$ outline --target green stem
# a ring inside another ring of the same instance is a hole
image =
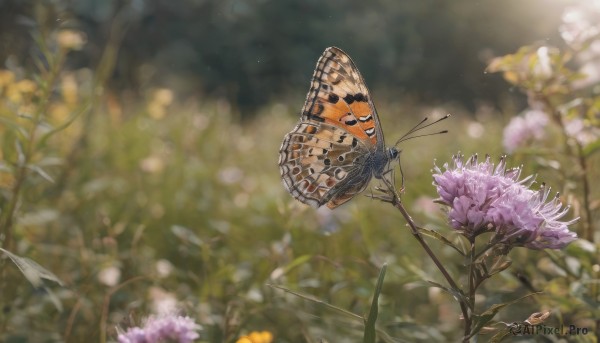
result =
[[[474,258],[473,261],[476,261],[488,251],[496,245],[496,244],[493,240],[489,242],[488,243],[480,252],[479,252],[475,254],[473,258]]]
[[[39,105],[35,112],[29,129],[25,148],[20,153],[17,163],[17,169],[15,173],[15,182],[11,192],[11,197],[6,209],[2,213],[0,219],[0,232],[2,235],[2,248],[9,251],[13,251],[13,231],[14,221],[20,199],[23,191],[23,187],[28,177],[28,167],[35,152],[36,136],[42,116],[47,112],[54,85],[58,77],[59,72],[66,56],[66,50],[61,50],[55,59],[50,57],[48,59],[50,69],[45,72],[45,82],[42,86],[42,93],[40,96]],[[0,266],[0,303],[1,309],[4,313],[0,318],[0,332],[5,332],[8,324],[9,312],[12,310],[10,304],[14,299],[16,288],[8,288],[7,286],[10,281],[9,269],[6,262]]]
[[[463,293],[449,273],[425,241],[419,232],[415,223],[404,207],[399,195],[391,182],[383,177],[383,179],[392,195],[391,202],[397,210],[398,209],[407,222],[411,230],[412,235],[420,244],[442,274],[452,289],[458,292]],[[471,319],[467,304],[465,303],[464,299],[457,299],[459,303],[464,320],[470,326]]]
[[[583,224],[583,238],[591,242],[594,242],[594,237],[592,228],[593,226],[592,214],[590,196],[590,185],[588,175],[587,161],[583,153],[583,150],[580,144],[577,144],[578,151],[578,160],[582,173],[581,177],[583,193],[583,201],[584,205],[583,208],[585,212],[585,220]]]
[[[15,177],[15,182],[11,194],[11,198],[6,210],[2,214],[2,219],[0,222],[0,228],[4,237],[2,244],[2,248],[12,252],[13,241],[12,236],[15,213],[20,199],[23,185],[28,175],[27,169],[33,155],[34,155],[36,134],[42,115],[47,112],[50,101],[51,94],[66,54],[62,49],[56,60],[52,63],[46,82],[43,88],[43,92],[40,98],[41,102],[34,114],[33,120],[29,128],[27,144],[22,154],[22,158],[19,157],[18,166]]]
[[[476,259],[478,255],[475,251],[475,244],[474,239],[470,238],[469,264],[468,279],[469,288],[468,297],[469,302],[468,302],[470,314],[474,313],[475,301],[475,294],[477,286],[475,280],[475,270],[474,266]],[[462,340],[467,343],[472,335],[471,333],[472,317],[468,317],[470,319],[465,321],[464,339]]]
[[[585,214],[585,219],[583,223],[583,238],[591,242],[594,242],[593,231],[593,223],[590,196],[590,183],[588,177],[588,170],[586,158],[583,153],[582,147],[577,141],[575,144],[577,151],[573,151],[573,147],[569,143],[569,135],[566,130],[565,125],[563,121],[563,117],[558,109],[552,102],[548,96],[541,94],[540,98],[545,107],[551,114],[551,116],[554,121],[561,129],[561,133],[563,137],[564,144],[567,155],[574,156],[581,170],[581,181],[583,192],[583,210]]]

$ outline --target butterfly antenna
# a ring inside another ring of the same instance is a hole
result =
[[[398,141],[400,141],[403,139],[407,136],[415,132],[416,131],[418,131],[420,126],[428,120],[428,117],[426,117],[423,119],[416,125],[412,128],[406,133],[401,137],[400,138]]]
[[[436,135],[441,134],[445,134],[449,132],[448,130],[443,130],[438,132],[425,134],[407,137],[404,138],[399,140],[396,144],[416,138],[418,138]]]
[[[447,119],[452,115],[448,114],[443,117],[433,122],[426,125],[422,125],[429,119],[427,117],[425,118],[411,129],[405,134],[399,138],[395,145],[396,147],[399,143],[415,138],[430,136],[440,134],[444,134],[449,131],[445,130],[439,132],[414,136],[409,136],[418,131],[419,131],[436,124]]]

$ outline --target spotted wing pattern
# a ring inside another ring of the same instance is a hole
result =
[[[341,50],[335,47],[330,47],[325,50],[318,62],[314,72],[311,85],[302,113],[302,120],[313,120],[322,121],[342,128],[366,144],[373,146],[377,144],[382,145],[383,139],[376,111],[370,97],[368,89],[359,71],[349,56]]]
[[[318,62],[302,113],[300,122],[291,132],[286,135],[280,149],[279,162],[280,171],[285,188],[299,201],[317,207],[325,204],[332,209],[344,203],[365,189],[373,174],[373,155],[384,154],[383,135],[375,108],[371,101],[369,92],[358,70],[348,55],[338,48],[330,47],[325,50]]]

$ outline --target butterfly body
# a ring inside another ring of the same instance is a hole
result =
[[[299,201],[317,207],[325,204],[332,209],[344,203],[365,189],[372,178],[382,178],[390,162],[398,158],[398,151],[395,147],[386,148],[379,119],[368,89],[357,68],[348,55],[336,47],[331,47],[326,49],[318,61],[299,124],[285,136],[279,154],[279,166],[284,186]]]

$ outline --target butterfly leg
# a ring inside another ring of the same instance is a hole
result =
[[[388,169],[383,172],[382,175],[382,179],[386,180],[386,175],[391,174],[390,180],[389,181],[391,182],[386,182],[387,187],[391,187],[390,185],[395,183],[394,180],[395,180],[394,169],[389,165],[388,164]],[[403,172],[401,163],[399,163],[399,165],[401,176],[401,185],[400,192],[398,193],[403,193],[405,189],[404,184],[404,174]]]
[[[401,176],[401,186],[400,193],[403,193],[405,189],[404,183],[405,185],[405,180],[403,171],[401,163],[399,161],[399,165]]]
[[[384,173],[386,174],[390,173],[392,174],[390,178],[386,177],[382,177],[382,181],[384,182],[388,189],[381,189],[389,198],[389,202],[393,202],[400,201],[400,196],[404,191],[404,177],[401,166],[400,167],[402,178],[402,187],[399,192],[396,188],[394,180],[395,180],[395,172],[393,168],[391,168]]]
[[[380,179],[385,185],[379,185],[375,187],[376,192],[377,190],[381,194],[374,194],[372,190],[370,195],[365,195],[373,199],[376,199],[387,202],[392,202],[394,197],[395,192],[393,184],[394,176],[394,171],[392,167],[383,172]],[[391,173],[391,177],[387,176]]]
[[[402,165],[399,160],[399,167],[401,175],[401,187],[399,193],[403,193],[405,189],[404,185],[405,183],[404,173],[403,172]],[[394,172],[394,168],[391,168],[391,167],[383,173],[383,175],[387,174],[391,172],[392,174],[392,178],[391,176],[392,181],[395,180]]]

